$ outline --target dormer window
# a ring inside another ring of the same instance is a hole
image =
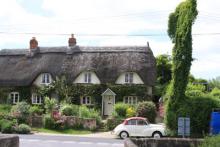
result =
[[[10,99],[11,99],[13,104],[15,104],[19,102],[19,97],[20,97],[18,92],[11,92],[9,95]]]
[[[91,73],[90,72],[86,72],[84,75],[84,82],[87,83],[91,83]]]
[[[87,71],[80,73],[76,78],[73,83],[77,83],[90,84],[100,84],[101,83],[99,79],[94,71]]]
[[[50,74],[49,73],[45,73],[43,74],[42,75],[42,82],[40,83],[45,84],[50,84],[51,82]]]
[[[133,83],[133,73],[129,72],[130,73],[125,73],[125,83]]]

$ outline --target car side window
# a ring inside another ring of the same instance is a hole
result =
[[[137,125],[147,125],[146,121],[142,120],[138,120],[137,123]]]
[[[128,125],[136,125],[136,120],[132,119],[134,120],[129,120],[128,123]]]

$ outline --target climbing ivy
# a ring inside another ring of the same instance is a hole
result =
[[[171,13],[169,17],[168,28],[168,34],[174,44],[174,45],[172,53],[173,60],[172,58],[173,64],[172,70],[173,72],[171,84],[171,90],[169,90],[169,96],[166,113],[166,123],[169,129],[174,130],[176,130],[176,124],[173,123],[176,122],[177,118],[178,117],[176,113],[181,106],[181,102],[185,102],[185,95],[186,87],[188,82],[188,78],[190,70],[192,60],[192,26],[196,18],[198,13],[197,10],[197,1],[195,0],[185,0],[185,1],[179,4],[176,9],[174,13]]]

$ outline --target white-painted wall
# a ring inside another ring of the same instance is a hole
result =
[[[47,85],[44,83],[42,83],[42,77],[44,73],[41,74],[37,77],[33,83],[33,85],[38,86],[39,87]],[[49,74],[50,78],[51,83],[53,80],[51,74]]]
[[[96,72],[89,71],[91,74],[91,83],[94,84],[100,84],[101,83],[99,79],[95,73]],[[83,72],[74,80],[74,83],[85,83],[84,79],[85,77],[84,76],[86,75],[84,74],[89,72]]]
[[[133,83],[131,84],[144,84],[144,83],[138,74],[134,72],[132,72],[133,74]],[[125,74],[127,73],[122,73],[118,78],[115,83],[118,84],[126,84],[125,81]]]

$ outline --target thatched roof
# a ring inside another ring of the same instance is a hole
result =
[[[92,47],[76,46],[71,48],[67,47],[40,47],[34,51],[35,52],[30,53],[29,49],[6,49],[0,50],[0,86],[30,86],[40,73],[50,73],[54,77],[59,76],[65,74],[70,82],[73,82],[76,77],[82,72],[85,71],[90,70],[95,72],[102,83],[114,83],[119,75],[124,72],[130,71],[137,72],[142,79],[146,85],[154,85],[156,77],[156,66],[155,59],[152,52],[150,48],[146,46],[134,46],[112,47]]]

